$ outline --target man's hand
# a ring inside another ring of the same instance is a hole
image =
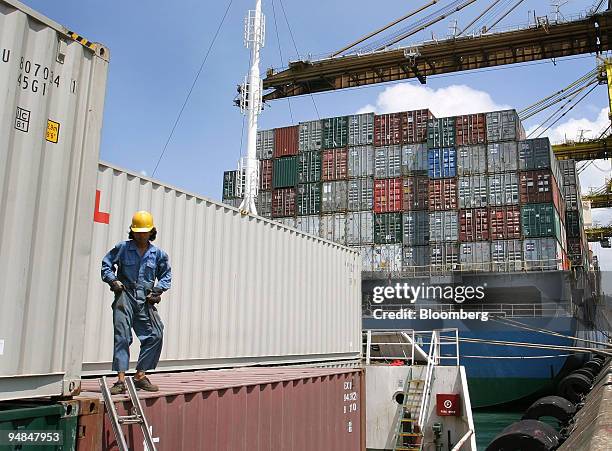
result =
[[[118,293],[122,292],[124,289],[124,285],[118,280],[116,280],[110,283],[110,290],[117,294]]]
[[[154,287],[150,293],[146,296],[146,300],[150,303],[152,304],[156,304],[160,302],[161,300],[161,296],[163,292],[160,288]]]

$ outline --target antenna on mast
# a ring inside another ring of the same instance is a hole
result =
[[[258,121],[258,117],[263,108],[262,94],[263,89],[259,66],[260,62],[260,50],[264,47],[265,33],[265,19],[261,9],[261,0],[256,0],[255,10],[249,10],[245,22],[244,38],[245,46],[251,49],[251,64],[249,72],[240,88],[239,103],[242,114],[246,115],[248,120],[247,135],[247,154],[239,159],[237,178],[237,188],[239,196],[245,196],[239,208],[247,213],[257,214],[256,205],[256,200],[259,184],[259,168],[256,157],[256,144]]]

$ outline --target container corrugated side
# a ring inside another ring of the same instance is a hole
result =
[[[374,175],[374,148],[368,144],[363,146],[349,147],[348,154],[348,178],[371,177]]]
[[[374,136],[374,113],[363,113],[365,114],[360,114],[348,116],[348,146],[357,146],[372,145]]]
[[[516,141],[524,139],[525,133],[517,112],[514,110],[503,110],[501,111],[489,112],[485,114],[485,119],[487,131],[487,140],[489,143],[507,141]]]
[[[373,209],[374,189],[374,179],[369,177],[363,177],[365,178],[351,179],[348,182],[348,211],[370,211]]]
[[[542,169],[544,170],[522,171],[519,174],[519,196],[520,203],[539,203],[552,202],[559,212],[564,212],[564,207],[562,197],[557,184],[555,178],[550,169]]]
[[[564,178],[558,161],[554,154],[549,138],[543,138],[529,139],[519,142],[518,146],[519,152],[519,170],[534,170],[549,169],[552,173],[559,187],[564,186]]]
[[[295,187],[297,183],[297,159],[296,155],[291,157],[286,157],[275,159],[273,161],[273,187],[276,188]]]
[[[299,184],[297,188],[297,215],[311,215],[320,214],[321,210],[321,183],[308,183],[306,184]]]
[[[316,119],[315,121],[303,122],[299,124],[298,135],[298,148],[299,152],[316,151],[322,149],[322,122]]]
[[[469,146],[461,146],[457,148],[457,173],[459,176],[466,175],[474,175],[485,174],[487,171],[487,147],[484,145],[471,145]]]
[[[152,382],[160,386],[160,392],[141,394],[144,413],[155,437],[159,437],[158,450],[187,451],[273,451],[288,450],[295,451],[318,450],[350,451],[365,450],[365,381],[362,369],[352,368],[273,367],[269,368],[246,368],[226,370],[170,373],[151,376]],[[116,442],[108,412],[99,416],[101,434],[100,449],[114,449]],[[138,424],[124,426],[130,450],[143,450],[143,437]],[[131,404],[122,397],[116,397],[113,401],[119,414],[126,415],[131,411]],[[86,398],[98,400],[97,381],[91,380],[87,384]]]
[[[287,127],[277,128],[274,132],[274,158],[297,155],[298,151],[298,144],[299,126],[289,126]]]
[[[488,206],[489,196],[487,176],[483,175],[475,175],[471,176],[458,177],[458,188],[459,208],[463,209],[470,208],[479,208]]]
[[[561,229],[562,227],[559,215],[557,211],[552,203],[545,203],[541,204],[527,204],[521,206],[521,229],[525,238],[548,237],[554,237],[561,242],[562,238]]]
[[[361,212],[353,212],[347,214],[347,245],[351,246],[360,245],[365,245],[374,243],[373,228],[374,228],[373,224],[374,216],[372,212],[363,211]]]
[[[95,183],[107,77],[109,50],[101,44],[83,45],[69,37],[67,29],[18,2],[0,0],[0,258],[5,262],[0,279],[0,291],[3,300],[0,304],[0,400],[49,396],[68,396],[79,389],[85,327],[85,304],[92,233],[92,213],[96,197]]]
[[[563,255],[561,246],[556,238],[535,238],[533,239],[525,239],[523,242],[523,252],[525,268],[529,270],[563,270]]]
[[[518,171],[518,148],[516,142],[504,142],[502,143],[493,143],[487,145],[487,168],[489,173],[494,173],[510,171]]]
[[[348,150],[345,148],[340,148],[336,149],[330,149],[322,152],[322,170],[321,179],[324,181],[343,180],[348,178]]]
[[[279,188],[272,191],[272,218],[295,216],[296,212],[296,188]]]
[[[374,207],[373,209],[375,213],[383,213],[398,212],[402,211],[403,205],[402,194],[403,196],[403,184],[401,178],[393,178],[395,179],[374,180]]]
[[[127,236],[126,230],[133,212],[142,209],[152,211],[158,231],[156,243],[168,253],[173,271],[173,285],[157,308],[166,327],[160,370],[205,368],[292,362],[309,362],[359,357],[361,349],[360,258],[356,252],[259,217],[241,215],[239,211],[143,177],[101,163],[98,175],[98,188],[102,194],[100,210],[109,213],[109,224],[95,223],[91,264],[85,264],[89,269],[89,290],[80,300],[86,299],[87,308],[84,369],[91,375],[109,371],[112,354],[112,294],[100,279],[100,261],[107,251]]]

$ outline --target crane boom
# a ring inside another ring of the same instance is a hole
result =
[[[427,43],[415,47],[312,61],[301,61],[291,62],[288,68],[279,72],[269,69],[263,83],[264,89],[273,89],[263,99],[268,100],[414,78],[424,82],[427,76],[577,55],[603,52],[609,50],[612,33],[612,11],[605,11],[580,20],[562,23],[539,23],[526,29],[488,34],[477,37],[468,36]]]

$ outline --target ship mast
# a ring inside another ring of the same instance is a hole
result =
[[[238,168],[237,183],[238,193],[243,192],[244,196],[240,209],[248,213],[257,214],[256,205],[256,200],[259,182],[259,169],[256,157],[256,146],[258,117],[262,110],[262,81],[260,77],[260,50],[264,47],[265,31],[265,19],[261,9],[261,0],[256,0],[255,10],[250,10],[245,20],[245,27],[244,38],[245,46],[251,50],[251,64],[249,72],[240,90],[240,106],[242,113],[246,115],[248,120],[247,143],[247,150],[246,157],[241,157]]]

